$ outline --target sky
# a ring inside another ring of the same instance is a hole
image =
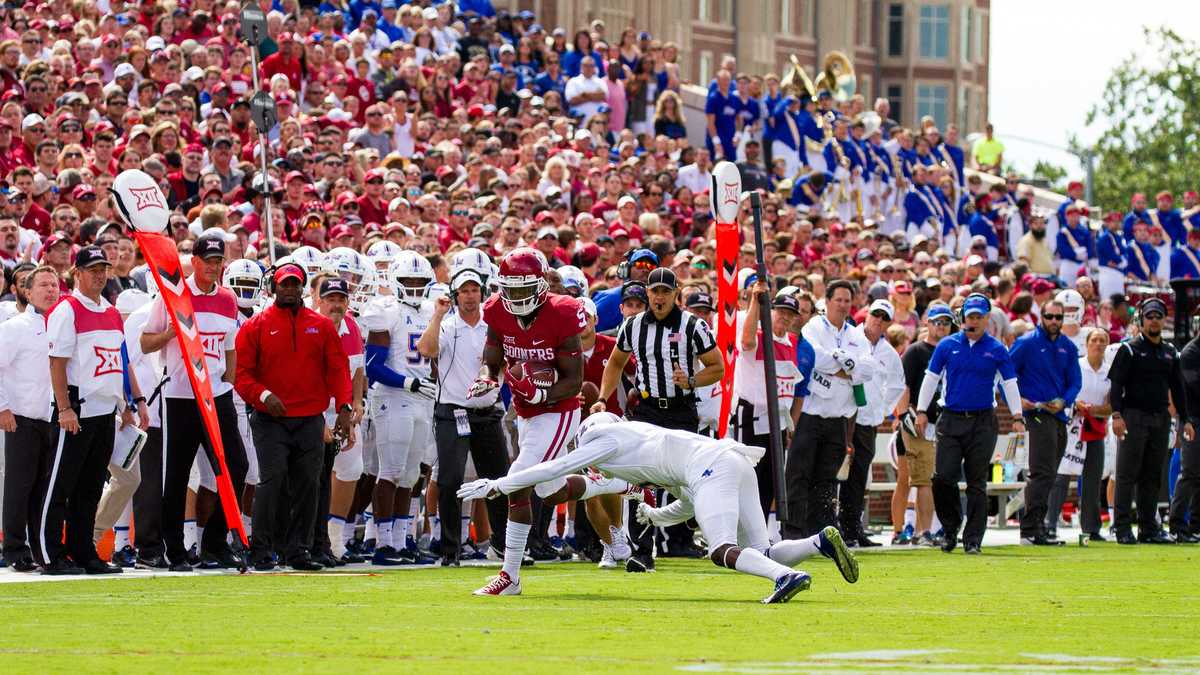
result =
[[[1085,127],[1086,113],[1101,96],[1110,73],[1126,57],[1135,53],[1146,54],[1143,27],[1169,26],[1186,39],[1200,41],[1200,2],[1193,0],[991,0],[989,116],[1001,141],[1006,145],[1005,158],[1021,171],[1029,171],[1040,158],[1066,168],[1070,178],[1083,178],[1083,170],[1069,153],[1020,140],[1016,137],[1065,148],[1072,132],[1085,141],[1095,140],[1103,130],[1099,125]]]

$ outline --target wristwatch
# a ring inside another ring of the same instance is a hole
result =
[[[352,413],[354,408],[348,403],[341,406],[338,410],[339,412]]]

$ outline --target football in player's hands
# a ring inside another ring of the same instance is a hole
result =
[[[582,385],[580,395],[581,407],[585,414],[591,411],[592,406],[599,400],[599,388],[593,383],[585,381]]]
[[[508,371],[510,381],[517,379],[530,380],[536,387],[546,389],[556,383],[558,379],[558,372],[554,365],[546,362],[528,361],[515,363]]]

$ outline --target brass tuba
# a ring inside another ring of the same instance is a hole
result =
[[[842,102],[848,100],[856,93],[857,85],[856,75],[850,59],[843,53],[839,51],[831,51],[825,56],[822,72],[818,74],[814,84],[817,92],[823,89],[830,91],[835,101]]]
[[[797,57],[793,53],[790,57],[791,65],[780,82],[781,90],[785,96],[794,96],[803,101],[808,101],[815,97],[817,91],[812,81],[801,65]]]

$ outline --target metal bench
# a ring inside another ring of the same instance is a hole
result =
[[[996,527],[1002,529],[1007,528],[1007,520],[1013,516],[1023,505],[1023,493],[1025,482],[987,482],[987,494],[999,498],[999,513],[1003,514],[1003,518],[999,518]],[[893,482],[872,482],[867,487],[867,493],[872,494],[890,494],[895,491],[897,483]],[[965,483],[959,483],[959,490],[965,490]]]

